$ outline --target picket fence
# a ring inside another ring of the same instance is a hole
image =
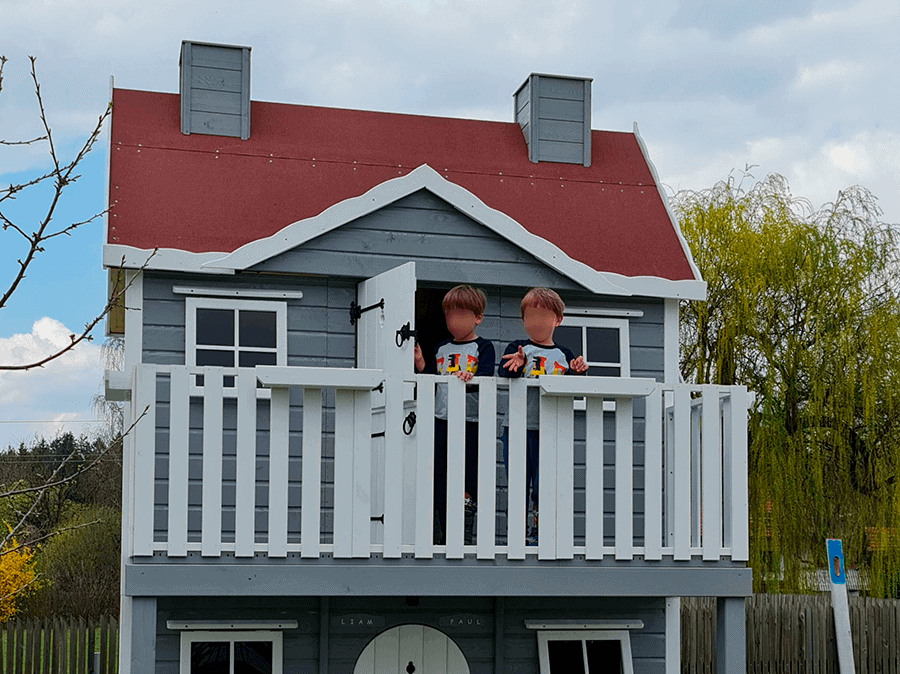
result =
[[[749,598],[746,605],[747,627],[747,674],[839,674],[833,614],[829,595],[786,595],[760,594]],[[851,597],[849,602],[856,674],[900,674],[900,600]],[[681,603],[682,674],[713,674],[715,670],[715,600],[706,598],[684,598]]]
[[[117,674],[117,651],[118,624],[116,618],[106,617],[94,619],[53,617],[45,620],[33,619],[12,619],[0,626],[2,637],[2,674]]]

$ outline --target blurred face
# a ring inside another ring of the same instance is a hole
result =
[[[447,328],[455,341],[468,341],[476,338],[474,331],[476,327],[482,320],[483,316],[474,314],[471,310],[459,309],[448,309],[445,313]]]
[[[549,345],[553,343],[553,333],[556,327],[562,322],[552,310],[539,307],[526,307],[523,316],[523,324],[525,332],[534,343],[545,345]]]

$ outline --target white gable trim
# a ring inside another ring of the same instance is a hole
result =
[[[246,244],[232,253],[218,252],[195,253],[174,249],[158,249],[151,259],[147,259],[153,251],[115,244],[106,244],[103,248],[103,263],[105,267],[145,268],[155,270],[230,275],[259,263],[367,214],[378,210],[420,189],[426,189],[476,221],[533,255],[543,263],[596,294],[655,297],[702,300],[706,298],[706,283],[701,280],[664,194],[660,192],[674,227],[697,280],[671,280],[652,276],[629,277],[610,272],[600,272],[570,257],[555,245],[532,233],[506,214],[488,206],[469,191],[447,180],[427,165],[423,164],[405,176],[385,181],[362,195],[335,204],[316,216],[290,224],[272,236]],[[656,174],[651,162],[647,159],[655,180]]]
[[[362,195],[335,204],[318,215],[288,225],[272,236],[246,244],[220,260],[205,263],[204,267],[210,269],[244,270],[307,242],[360,217],[378,210],[421,189],[425,189],[442,199],[469,217],[526,251],[551,268],[597,294],[628,296],[632,293],[585,264],[571,258],[556,246],[544,239],[531,233],[509,216],[488,206],[469,191],[445,179],[427,164],[423,164],[404,176],[389,180],[377,185]]]
[[[657,188],[661,199],[694,276],[697,281],[702,281],[702,276],[693,259],[692,254],[686,241],[681,231],[679,223],[672,210],[667,196],[663,188],[654,164],[650,158],[648,151],[639,131],[637,122],[633,122],[633,132],[645,161],[651,172],[652,177]],[[703,297],[693,299],[705,299],[705,283]]]

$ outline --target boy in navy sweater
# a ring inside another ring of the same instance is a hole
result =
[[[492,342],[476,336],[475,330],[482,320],[486,301],[485,292],[467,285],[453,287],[445,296],[442,303],[448,329],[453,339],[442,341],[436,346],[434,358],[426,362],[418,343],[414,351],[416,371],[457,377],[466,383],[476,376],[494,376],[495,352]],[[435,511],[434,543],[445,544],[447,484],[447,385],[438,384],[435,397],[435,425],[434,507]],[[476,504],[478,470],[478,404],[476,391],[466,394],[465,465],[465,544],[472,545]]]
[[[589,368],[582,356],[575,356],[567,347],[553,343],[553,331],[562,323],[565,306],[562,300],[556,292],[547,288],[531,288],[520,303],[524,329],[529,339],[511,342],[505,349],[499,375],[506,377],[534,377],[545,375],[583,374]],[[526,435],[526,506],[530,496],[533,509],[532,526],[527,528],[528,544],[537,544],[539,425],[539,391],[530,387],[527,394]],[[508,463],[508,432],[510,421],[507,413],[503,423],[504,428],[502,436],[505,463]]]

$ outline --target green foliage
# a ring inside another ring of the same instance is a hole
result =
[[[824,538],[842,538],[848,564],[869,568],[872,595],[895,596],[900,588],[900,560],[896,532],[900,522],[900,416],[900,280],[895,232],[878,220],[881,214],[871,193],[857,187],[842,191],[834,202],[814,211],[806,200],[793,198],[783,177],[771,175],[747,189],[730,178],[701,193],[679,193],[674,204],[684,234],[708,288],[708,302],[686,302],[682,308],[682,373],[687,381],[745,385],[758,396],[750,420],[750,495],[751,561],[756,591],[801,592],[803,571],[825,565]]]
[[[76,506],[69,517],[61,523],[60,533],[49,539],[42,547],[37,558],[37,570],[44,584],[23,602],[23,611],[33,616],[67,615],[88,617],[117,614],[119,602],[120,544],[120,514],[118,510],[104,506]]]

